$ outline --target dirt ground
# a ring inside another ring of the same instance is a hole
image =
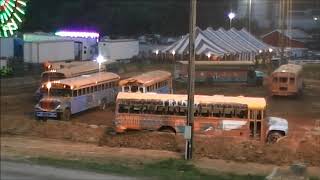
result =
[[[238,95],[264,97],[267,99],[268,109],[268,116],[277,116],[285,118],[289,121],[289,136],[276,144],[262,144],[258,142],[227,138],[212,138],[197,136],[195,138],[195,157],[199,159],[203,158],[231,160],[241,162],[252,162],[266,164],[287,165],[299,161],[311,166],[320,166],[320,135],[319,131],[313,130],[315,126],[315,120],[320,118],[320,80],[306,80],[306,87],[303,95],[295,98],[278,98],[270,97],[266,87],[228,86],[202,84],[196,86],[196,94],[211,94]],[[112,125],[114,107],[110,107],[105,111],[94,109],[83,112],[72,117],[72,122],[63,122],[61,125],[59,122],[39,123],[35,122],[33,115],[33,108],[35,103],[32,96],[36,89],[17,89],[7,94],[2,94],[1,99],[1,134],[6,136],[11,135],[19,135],[31,137],[40,137],[60,139],[82,142],[89,142],[96,143],[100,146],[106,146],[118,148],[131,148],[172,151],[180,153],[184,151],[184,141],[182,136],[167,133],[151,132],[131,132],[126,134],[116,135],[109,135],[106,130],[88,130],[88,127],[82,128],[74,127],[77,123],[92,125],[96,125],[109,129]],[[175,83],[174,93],[186,93],[186,84]],[[127,76],[139,73],[138,68],[128,68],[124,70]],[[99,137],[99,139],[89,141],[88,132],[92,133],[89,136]]]
[[[118,148],[103,146],[97,146],[93,144],[81,143],[73,142],[69,141],[44,138],[20,136],[10,136],[6,135],[1,137],[1,159],[23,160],[31,158],[36,158],[40,157],[45,158],[51,158],[73,160],[84,160],[86,161],[103,163],[116,161],[128,166],[133,167],[139,166],[148,163],[154,163],[158,161],[170,159],[179,159],[182,157],[182,153],[160,150],[142,150],[134,148]],[[242,162],[237,162],[219,159],[198,158],[190,162],[202,170],[210,174],[228,173],[244,175],[252,174],[253,175],[268,175],[276,166],[282,170],[287,170],[289,166],[280,166],[272,164],[265,164]],[[308,176],[320,177],[320,167],[308,166]]]

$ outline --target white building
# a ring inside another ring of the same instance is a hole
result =
[[[74,52],[75,60],[92,60],[97,54],[97,39],[91,38],[70,37],[65,37],[57,36],[53,34],[43,33],[27,33],[23,35],[23,38],[25,42],[31,42],[50,41],[73,41],[74,43]]]

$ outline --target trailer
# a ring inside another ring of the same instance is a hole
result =
[[[74,43],[74,59],[79,61],[86,60],[92,60],[97,54],[97,39],[92,38],[78,37],[64,37],[46,33],[26,33],[23,35],[24,41],[31,42],[52,41],[73,41]]]
[[[117,40],[104,40],[98,43],[98,47],[99,55],[103,56],[105,59],[112,60],[126,60],[131,59],[139,54],[139,41],[134,39],[119,39]]]
[[[31,63],[44,63],[48,61],[59,61],[74,60],[75,58],[75,46],[74,41],[70,40],[57,40],[53,41],[43,41],[25,42],[24,45],[24,62]]]

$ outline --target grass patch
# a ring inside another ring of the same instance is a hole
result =
[[[172,159],[162,161],[150,164],[138,165],[135,167],[114,162],[115,163],[100,163],[81,160],[67,160],[63,159],[45,158],[41,157],[39,158],[35,158],[29,159],[33,162],[37,164],[48,165],[56,167],[61,167],[75,169],[87,170],[102,173],[106,173],[117,174],[126,176],[141,177],[145,177],[159,179],[171,180],[181,179],[185,180],[192,179],[203,179],[230,180],[234,179],[241,180],[245,180],[249,179],[254,180],[264,179],[264,176],[240,175],[227,174],[219,175],[215,175],[207,174],[202,172],[193,165],[185,161]]]
[[[310,177],[310,180],[320,180],[320,177]]]

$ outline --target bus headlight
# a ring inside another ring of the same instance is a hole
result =
[[[56,110],[60,110],[61,106],[60,103],[56,108]]]
[[[38,103],[37,106],[36,104],[34,108],[36,109],[34,110],[41,110],[40,106],[39,105]]]

